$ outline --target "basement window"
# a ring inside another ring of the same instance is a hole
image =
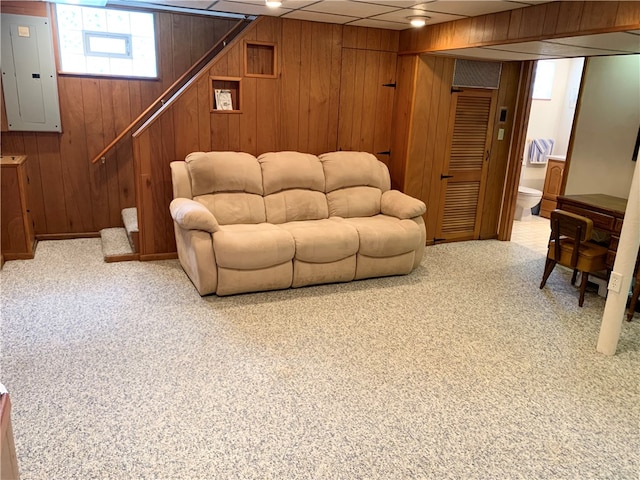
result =
[[[58,35],[60,66],[60,73],[125,77],[157,78],[157,62],[154,15],[150,13],[78,6],[65,4],[56,4],[56,14]]]

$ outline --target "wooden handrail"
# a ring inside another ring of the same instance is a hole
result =
[[[161,106],[165,103],[165,99],[169,98],[181,89],[181,85],[185,80],[193,76],[194,71],[198,71],[205,65],[221,50],[226,46],[229,37],[234,36],[241,31],[244,26],[256,17],[248,17],[237,22],[226,35],[222,38],[201,57],[148,107],[134,120],[113,140],[98,154],[92,159],[91,164],[105,159],[105,155],[139,123],[151,112],[159,105]]]

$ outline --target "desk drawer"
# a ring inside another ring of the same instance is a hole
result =
[[[620,233],[622,228],[623,220],[619,218],[617,218],[616,217],[613,231],[618,234]]]
[[[562,205],[562,209],[576,214],[584,216],[591,219],[595,228],[597,228],[609,231],[613,231],[614,226],[615,222],[615,217],[601,213],[583,209],[572,205],[566,205]]]
[[[612,234],[609,245],[609,250],[616,252],[617,250],[619,243],[619,237]]]

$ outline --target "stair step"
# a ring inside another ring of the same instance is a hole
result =
[[[102,249],[105,260],[109,257],[129,255],[135,254],[129,242],[125,228],[107,228],[101,230],[100,234],[102,241]]]
[[[139,247],[138,244],[139,233],[137,211],[137,207],[130,207],[122,210],[121,215],[128,239],[129,243],[134,251],[137,252]]]
[[[137,210],[135,207],[123,209],[121,213],[125,229],[126,229],[127,233],[135,232],[139,232],[138,223]]]

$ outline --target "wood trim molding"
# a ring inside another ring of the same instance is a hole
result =
[[[178,259],[178,255],[177,252],[169,252],[171,253],[166,253],[150,254],[140,255],[140,261],[148,261],[169,260]]]
[[[461,48],[478,47],[602,33],[635,30],[640,29],[640,2],[634,1],[558,1],[508,11],[457,20],[429,26],[419,30],[405,30],[400,32],[399,55],[406,55]]]
[[[82,238],[100,238],[100,232],[79,232],[77,233],[70,233],[48,234],[40,234],[36,235],[36,240],[40,241],[53,240],[62,240]]]
[[[510,241],[516,205],[517,193],[522,165],[522,155],[523,155],[532,99],[533,80],[536,62],[532,61],[523,62],[518,89],[518,94],[514,116],[514,124],[509,157],[509,164],[507,168],[507,177],[505,181],[504,196],[498,228],[498,239]]]

